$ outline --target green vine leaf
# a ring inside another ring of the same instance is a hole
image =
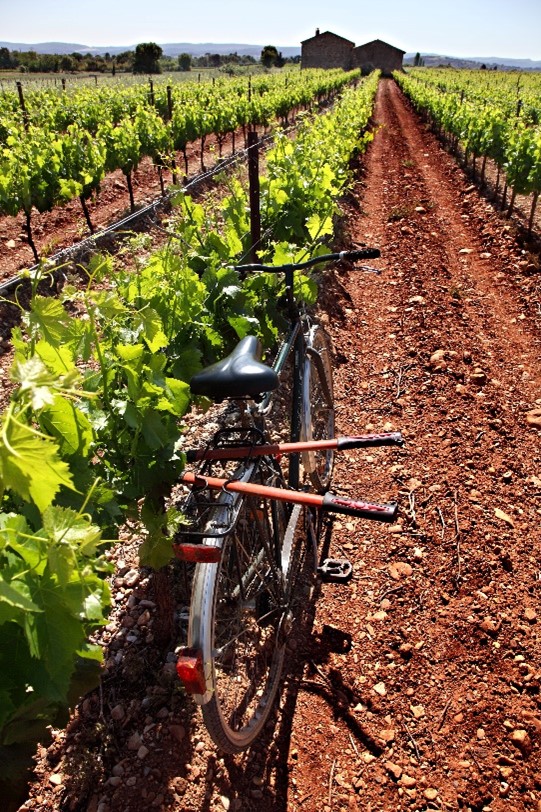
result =
[[[27,501],[33,501],[42,513],[50,504],[62,486],[73,490],[72,478],[68,464],[61,459],[57,443],[36,433],[33,429],[10,418],[4,425],[0,437],[0,493],[10,488]]]

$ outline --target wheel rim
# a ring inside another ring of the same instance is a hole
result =
[[[282,667],[285,647],[284,625],[285,605],[282,573],[273,560],[269,539],[261,545],[261,536],[268,533],[263,523],[269,515],[252,500],[246,500],[233,537],[226,539],[220,564],[215,571],[214,606],[212,629],[212,672],[213,696],[210,702],[203,706],[203,713],[211,735],[222,748],[236,751],[245,748],[259,733],[270,711],[270,706],[275,696]]]

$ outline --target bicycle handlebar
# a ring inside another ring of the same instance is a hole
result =
[[[344,251],[323,255],[298,263],[292,263],[276,266],[269,266],[255,263],[242,265],[233,266],[236,270],[245,272],[252,271],[277,273],[287,271],[299,270],[310,267],[317,264],[335,261],[348,261],[353,262],[361,260],[378,258],[380,255],[380,249],[370,248],[351,251]]]

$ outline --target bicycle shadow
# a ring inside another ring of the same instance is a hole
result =
[[[352,645],[352,637],[348,632],[325,624],[319,632],[314,629],[318,599],[321,593],[321,583],[317,582],[310,600],[304,600],[298,608],[292,638],[289,646],[279,703],[259,740],[241,758],[229,756],[222,758],[227,773],[215,783],[219,792],[232,800],[230,809],[244,809],[246,802],[253,803],[259,812],[288,812],[290,788],[290,754],[299,697],[303,694],[316,695],[328,705],[335,721],[339,720],[346,725],[352,737],[366,750],[379,757],[384,749],[360,722],[352,710],[360,703],[367,707],[371,701],[346,683],[338,669],[330,668],[325,675],[321,668],[329,663],[335,654],[348,654]],[[332,530],[332,519],[324,529],[319,558],[327,556]],[[210,802],[201,808],[203,812],[212,809]],[[308,564],[313,568],[313,561]]]

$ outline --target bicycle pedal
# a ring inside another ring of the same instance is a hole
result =
[[[346,559],[338,559],[327,558],[323,562],[317,569],[318,574],[325,582],[346,582],[351,578],[353,569],[351,563]]]

